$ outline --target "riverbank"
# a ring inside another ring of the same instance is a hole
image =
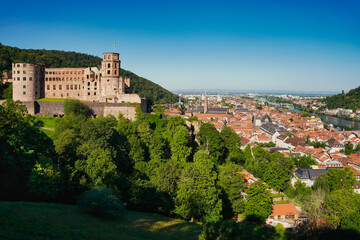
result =
[[[360,130],[360,120],[355,119],[346,117],[342,117],[331,115],[329,115],[323,112],[317,111],[313,111],[315,110],[305,108],[298,105],[294,104],[294,108],[290,109],[292,110],[294,109],[300,112],[306,112],[322,118],[326,121],[332,124],[336,127],[342,128],[345,130]]]

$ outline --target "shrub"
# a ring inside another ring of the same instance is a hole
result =
[[[111,218],[118,217],[124,212],[124,206],[120,198],[119,193],[111,189],[105,188],[97,188],[86,192],[79,197],[78,204],[84,211],[88,213],[96,216],[107,217]]]
[[[64,111],[65,115],[73,114],[78,115],[84,115],[88,117],[92,115],[92,111],[91,110],[87,105],[83,103],[78,100],[71,99],[67,99],[64,103]]]

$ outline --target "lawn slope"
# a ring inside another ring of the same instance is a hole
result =
[[[148,239],[197,239],[201,231],[202,227],[199,225],[176,219],[169,218],[154,214],[129,211],[121,218],[117,220],[112,220],[97,218],[86,214],[80,211],[76,205],[69,205],[42,203],[18,202],[0,202],[0,239],[119,239],[123,240]]]

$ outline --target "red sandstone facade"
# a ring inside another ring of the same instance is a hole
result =
[[[130,78],[125,78],[120,76],[120,62],[118,53],[104,53],[102,62],[100,67],[76,68],[45,68],[39,65],[26,63],[13,63],[12,67],[13,85],[13,99],[23,102],[35,101],[40,98],[47,98],[76,99],[94,102],[101,102],[120,103],[124,102],[137,103],[141,103],[142,99],[136,94],[129,94],[130,84]]]

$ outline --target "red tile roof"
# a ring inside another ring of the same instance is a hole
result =
[[[299,213],[294,204],[276,204],[274,205],[273,206],[273,211],[270,215],[270,216],[281,215],[298,215]]]

